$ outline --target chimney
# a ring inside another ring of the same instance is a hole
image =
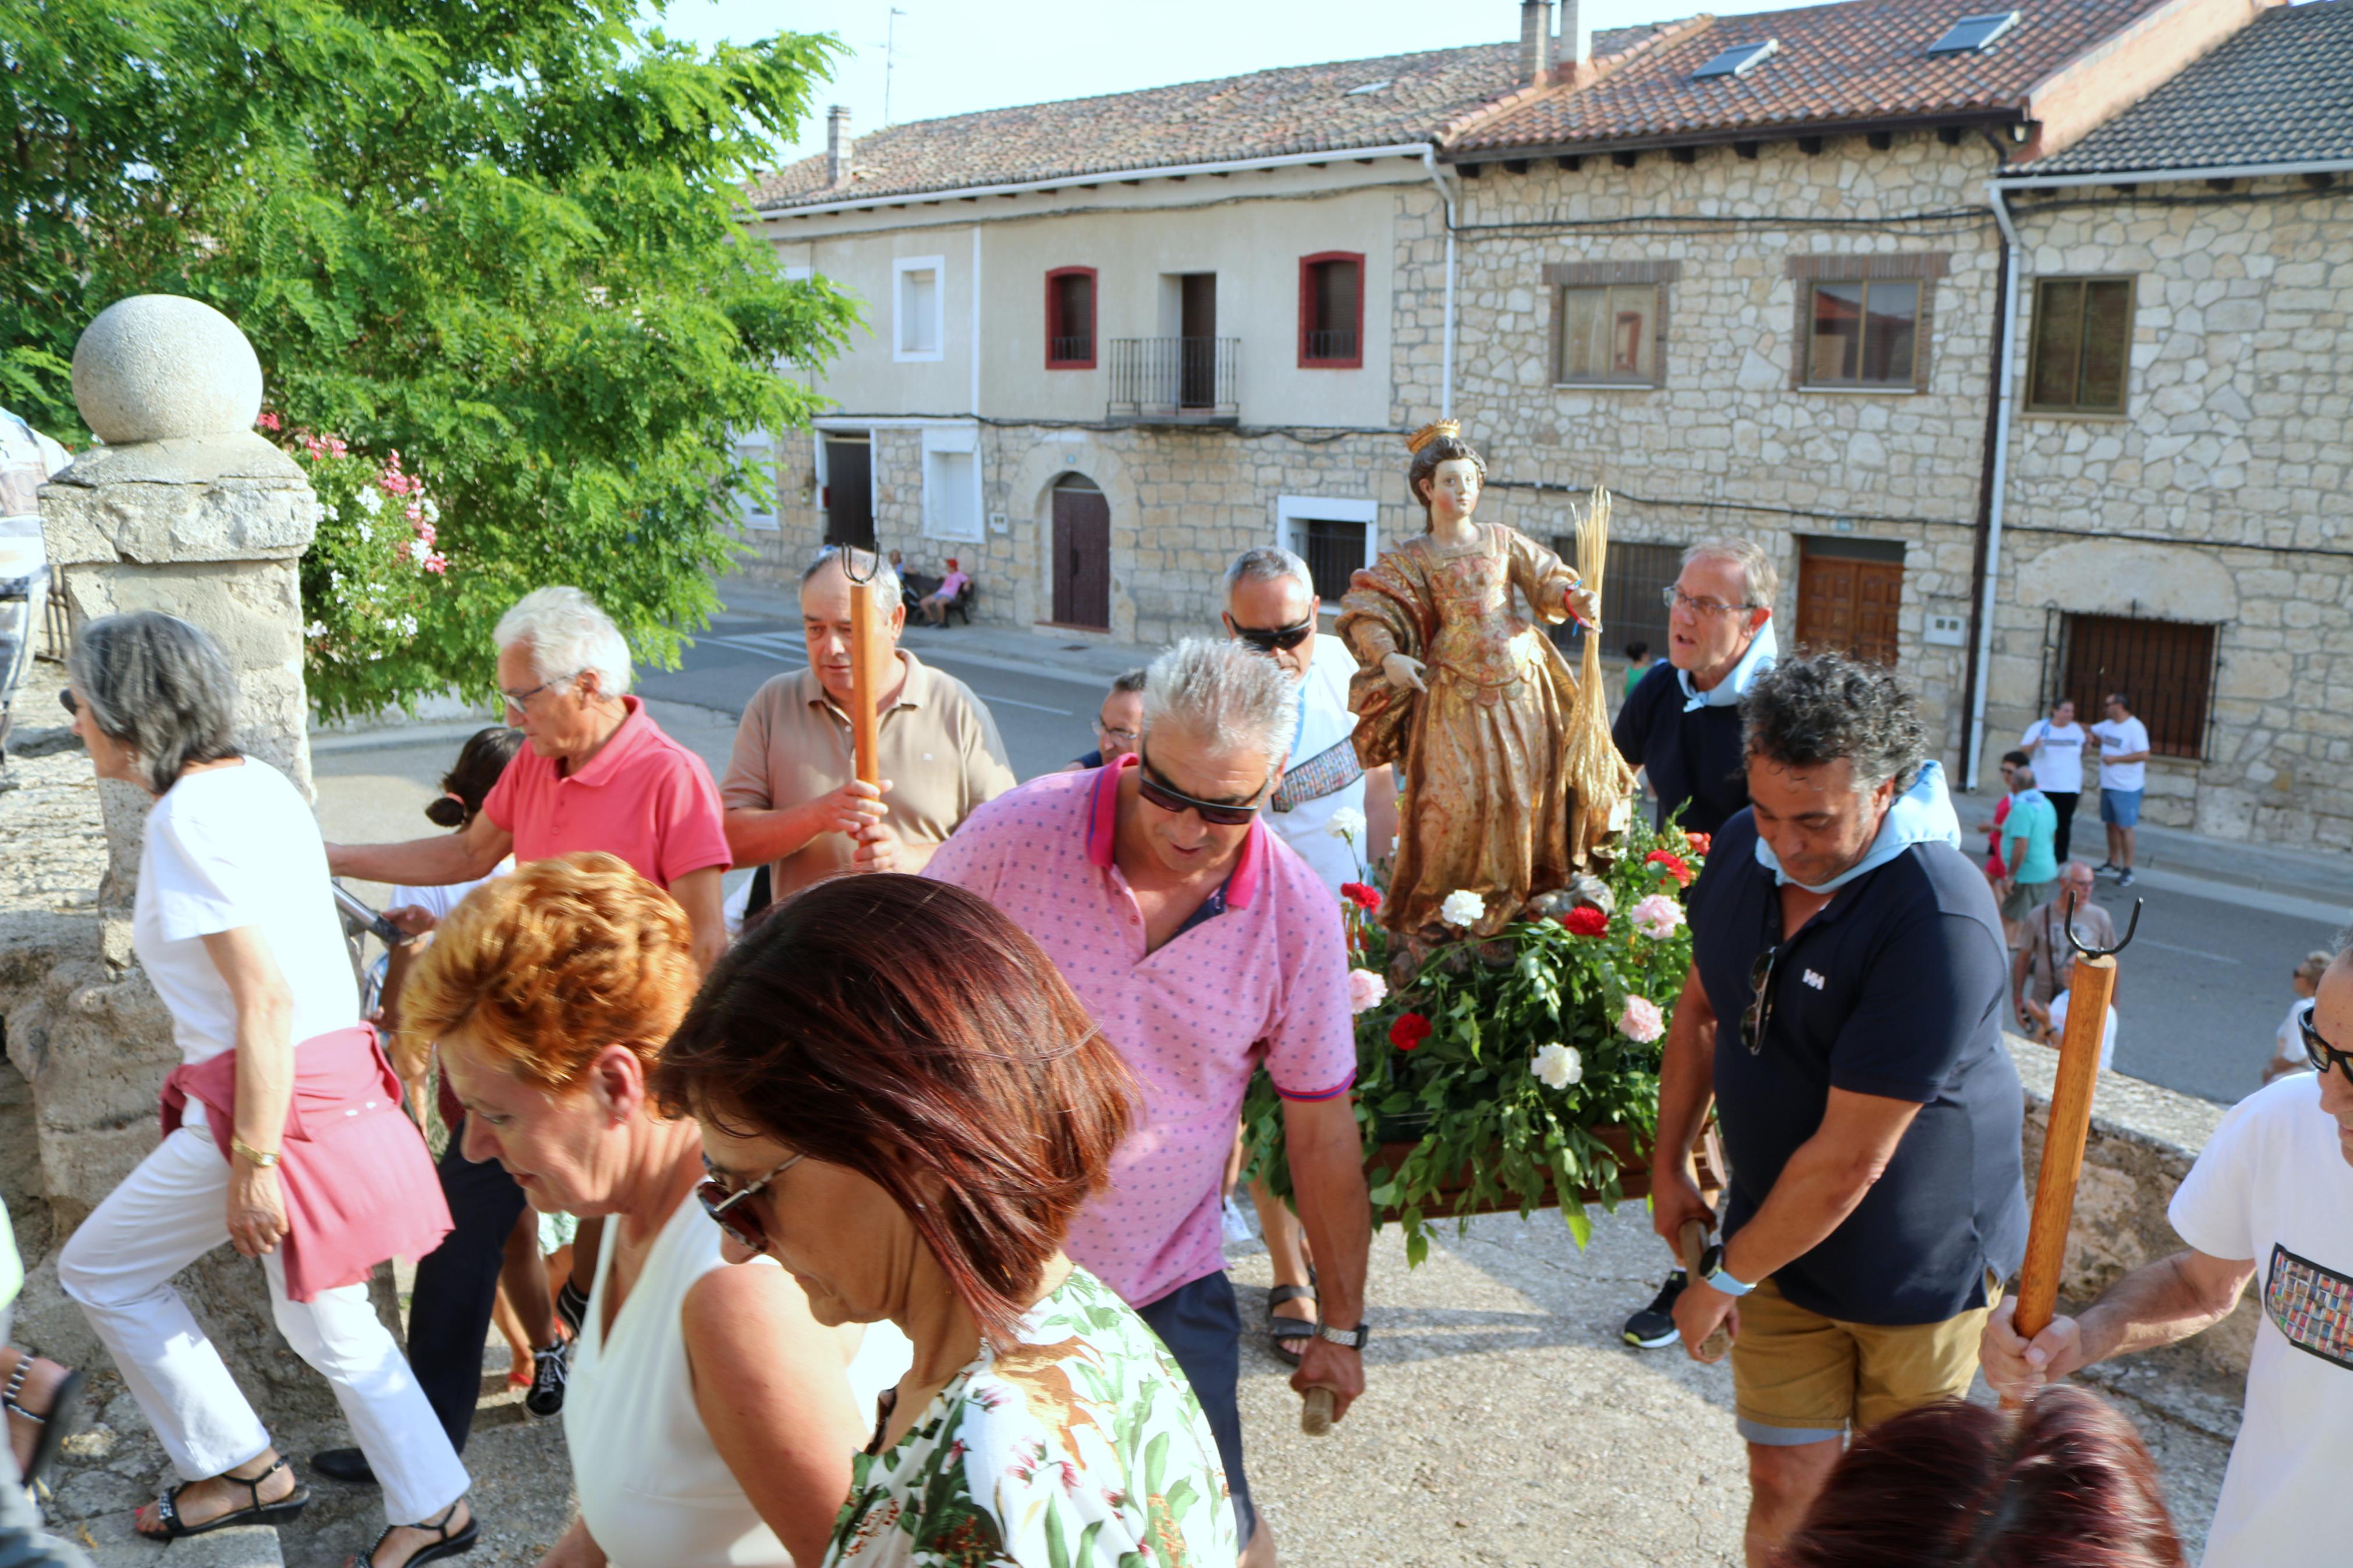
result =
[[[1557,64],[1573,71],[1590,65],[1592,52],[1591,10],[1599,0],[1562,0],[1558,40],[1556,55]]]
[[[1552,31],[1552,0],[1522,0],[1520,54],[1521,77],[1525,85],[1540,85],[1547,80],[1551,64]]]
[[[849,133],[849,111],[847,106],[836,105],[828,109],[828,121],[827,167],[828,188],[848,184],[851,176],[852,139]]]

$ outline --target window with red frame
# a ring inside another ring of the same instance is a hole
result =
[[[1095,326],[1096,269],[1090,268],[1062,268],[1049,272],[1046,277],[1046,366],[1050,369],[1092,369],[1096,367]]]
[[[1303,368],[1361,368],[1363,362],[1363,255],[1356,253],[1327,253],[1303,258],[1301,264],[1299,365]]]

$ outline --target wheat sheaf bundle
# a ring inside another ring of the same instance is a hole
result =
[[[1577,802],[1577,817],[1572,826],[1571,861],[1581,868],[1621,827],[1632,790],[1633,774],[1614,744],[1602,677],[1600,638],[1598,628],[1585,635],[1577,693],[1566,739],[1566,771]],[[1576,568],[1583,584],[1599,600],[1605,573],[1611,500],[1606,487],[1595,486],[1577,539]]]

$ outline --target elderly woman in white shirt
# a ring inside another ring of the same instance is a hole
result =
[[[369,1298],[364,1279],[375,1261],[428,1249],[448,1228],[429,1163],[372,1034],[359,1024],[357,988],[331,894],[322,845],[307,804],[280,773],[235,747],[235,679],[222,649],[199,628],[169,615],[148,612],[95,619],[81,629],[69,656],[67,703],[99,777],[132,783],[150,795],[132,925],[133,950],[171,1017],[184,1064],[165,1084],[166,1133],[159,1146],[81,1224],[60,1254],[59,1280],[107,1346],[183,1481],[140,1515],[135,1528],[159,1541],[299,1514],[309,1499],[169,1279],[224,1241],[263,1262],[278,1326],[299,1354],[327,1379],[384,1488],[388,1527],[364,1559],[373,1568],[398,1568],[456,1554],[475,1542],[466,1473]],[[317,1227],[289,1190],[352,1200],[331,1227]]]
[[[698,978],[688,919],[670,897],[613,855],[578,853],[528,863],[472,892],[444,922],[405,987],[400,1023],[405,1043],[436,1045],[445,1079],[464,1106],[467,1157],[501,1160],[538,1211],[610,1216],[562,1412],[581,1515],[543,1560],[545,1568],[695,1568],[818,1562],[849,1489],[851,1458],[866,1431],[853,1377],[871,1398],[902,1374],[912,1352],[888,1329],[858,1340],[817,1322],[799,1287],[777,1267],[728,1268],[696,1192],[705,1176],[697,1122],[662,1116],[647,1091],[650,1066],[692,999]]]

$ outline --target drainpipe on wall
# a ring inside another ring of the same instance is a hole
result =
[[[1421,155],[1428,174],[1441,198],[1446,224],[1444,309],[1443,307],[1440,417],[1451,417],[1456,331],[1456,189],[1437,163],[1435,144],[1424,145]]]
[[[2015,344],[2019,279],[2024,261],[2004,194],[1998,182],[1988,182],[1989,199],[2001,236],[2004,258],[1990,468],[1983,539],[1984,553],[1972,666],[1969,674],[1969,717],[1964,764],[1964,787],[1973,791],[1978,785],[1984,744],[1995,605],[1999,591],[2006,480],[2013,405]]]

